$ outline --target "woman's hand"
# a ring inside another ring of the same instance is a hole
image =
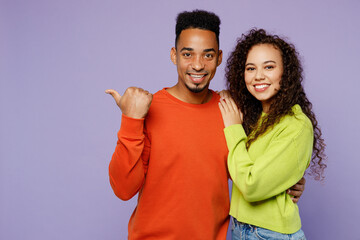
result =
[[[219,103],[219,107],[221,112],[224,124],[225,128],[226,127],[236,124],[242,124],[243,120],[243,115],[241,111],[238,108],[234,101],[231,97],[227,97],[225,98],[221,98]]]
[[[217,90],[217,92],[220,96],[222,98],[231,98],[230,92],[227,90],[221,90],[219,93]]]

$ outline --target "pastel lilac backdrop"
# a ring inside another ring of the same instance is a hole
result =
[[[127,235],[127,224],[136,202],[136,198],[126,202],[117,199],[113,193],[108,182],[108,166],[116,141],[116,134],[120,125],[120,113],[110,96],[105,95],[104,89],[114,88],[122,92],[129,86],[139,86],[154,92],[165,86],[173,86],[177,80],[176,68],[170,61],[169,52],[174,42],[175,17],[178,12],[198,8],[214,11],[221,17],[221,46],[226,58],[234,45],[236,38],[254,26],[285,36],[296,45],[303,59],[306,78],[305,87],[308,95],[313,104],[327,144],[328,164],[326,179],[323,185],[308,178],[305,192],[300,202],[303,228],[310,240],[360,239],[356,231],[360,217],[359,198],[360,167],[358,150],[359,119],[358,95],[360,43],[360,1],[288,1],[284,0],[234,1],[165,1],[66,0],[60,1],[38,0],[0,0],[0,7],[0,236],[1,240],[65,239],[72,240],[125,239]],[[224,89],[224,62],[211,85],[214,90]]]

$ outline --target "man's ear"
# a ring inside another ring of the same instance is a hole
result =
[[[222,58],[223,54],[222,50],[219,50],[219,53],[217,65],[218,67],[222,62]]]
[[[177,48],[173,47],[172,46],[170,54],[171,60],[175,65],[177,64],[176,57],[176,49]]]

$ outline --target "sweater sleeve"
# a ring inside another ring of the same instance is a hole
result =
[[[123,200],[127,200],[133,197],[139,190],[143,184],[148,165],[148,160],[150,148],[150,144],[146,135],[144,132],[144,119],[135,119],[122,115],[121,127],[118,133],[118,141],[109,166],[109,177],[111,186],[116,196]]]
[[[241,192],[244,198],[249,202],[253,202],[268,199],[285,191],[299,181],[303,175],[309,163],[312,154],[313,134],[312,127],[307,124],[303,123],[301,129],[292,127],[283,129],[279,135],[275,137],[265,149],[264,153],[255,158],[250,156],[246,147],[247,136],[242,126],[238,124],[230,126],[224,129],[226,139],[229,150],[228,161],[229,172],[233,182]]]

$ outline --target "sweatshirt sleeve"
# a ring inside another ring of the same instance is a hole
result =
[[[308,165],[312,155],[313,133],[312,126],[303,122],[300,127],[301,128],[292,126],[284,128],[279,135],[273,138],[268,146],[261,146],[265,148],[264,154],[259,155],[257,158],[252,158],[249,154],[246,145],[247,136],[243,128],[240,124],[230,126],[224,129],[226,139],[229,150],[228,161],[229,172],[234,184],[241,192],[246,201],[253,202],[268,199],[281,193],[288,189],[299,181],[303,175]]]
[[[118,141],[109,166],[109,177],[111,186],[116,196],[123,200],[127,200],[133,197],[139,190],[142,187],[147,169],[150,148],[150,144],[146,135],[144,132],[144,119],[135,119],[122,115],[121,126],[117,136],[118,136]]]

